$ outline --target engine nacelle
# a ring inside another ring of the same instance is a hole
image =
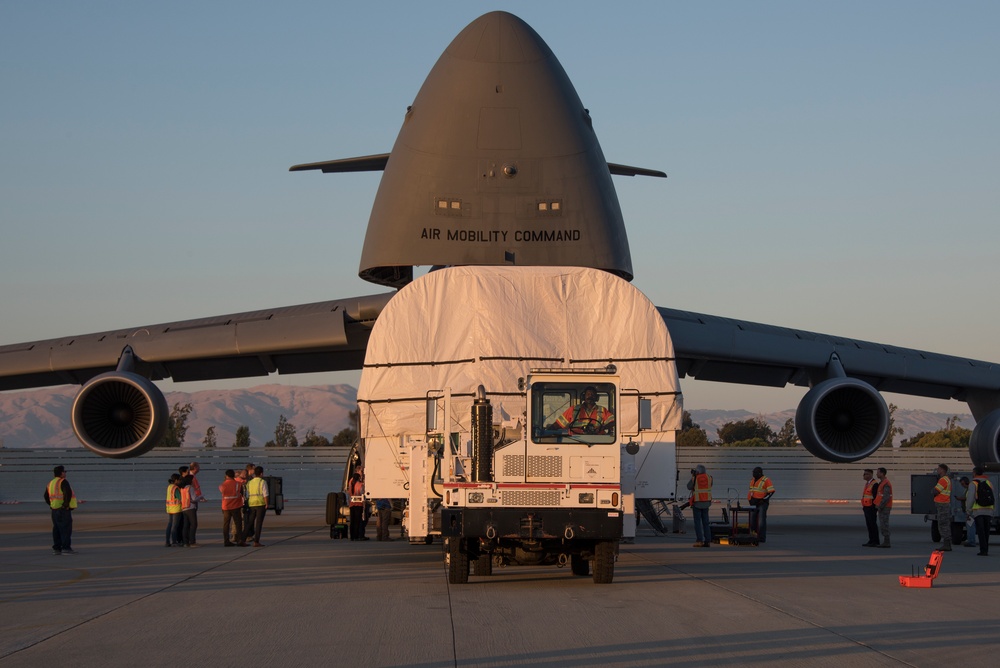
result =
[[[143,455],[158,444],[165,434],[169,420],[169,409],[163,394],[152,382],[140,375],[129,372],[115,371],[98,375],[86,383],[75,398],[72,409],[72,425],[77,438],[89,449],[99,455],[112,458],[128,458]]]
[[[827,461],[842,463],[858,461],[874,453],[885,440],[889,427],[889,412],[885,400],[871,385],[855,378],[837,377],[820,382],[807,393],[798,406],[795,419],[797,433],[805,448],[813,455]]]
[[[983,467],[1000,462],[1000,409],[994,409],[985,418],[977,423],[973,431],[970,441],[970,457],[974,464]]]

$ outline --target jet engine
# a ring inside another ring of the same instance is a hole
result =
[[[977,423],[973,431],[970,441],[970,458],[976,466],[985,466],[1000,462],[1000,409],[996,409],[987,414],[985,418]]]
[[[72,409],[72,426],[77,437],[88,449],[102,456],[112,458],[129,458],[143,455],[159,443],[166,431],[169,419],[169,409],[163,394],[151,381],[140,375],[126,371],[113,371],[96,376],[86,383],[75,398]]]
[[[889,426],[889,411],[883,397],[870,385],[858,379],[845,377],[835,377],[822,381],[809,390],[798,406],[795,419],[796,430],[803,445],[812,455],[827,461],[845,463],[857,461],[871,455],[885,440]]]

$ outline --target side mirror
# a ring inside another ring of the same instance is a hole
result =
[[[647,398],[639,398],[639,427],[640,431],[645,430],[650,430],[652,426],[652,419],[651,400]]]
[[[429,396],[426,400],[426,433],[436,432],[437,428],[437,399]]]

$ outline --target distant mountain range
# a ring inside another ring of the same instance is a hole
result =
[[[200,391],[191,393],[171,392],[166,394],[168,405],[192,403],[185,446],[199,446],[209,426],[215,426],[218,448],[230,447],[235,440],[235,430],[242,425],[250,427],[251,447],[261,447],[266,441],[274,438],[274,430],[282,414],[295,427],[300,441],[310,427],[328,439],[349,425],[348,413],[356,408],[356,388],[345,384],[302,387],[271,384],[245,389]],[[71,385],[15,393],[0,393],[0,445],[9,448],[49,447],[54,448],[80,447],[68,420],[74,396],[79,388]],[[760,415],[776,432],[788,418],[794,418],[794,409],[767,414],[760,414],[742,410],[704,410],[690,410],[694,422],[705,429],[710,440],[717,438],[717,430],[727,423]],[[922,431],[934,431],[944,428],[945,421],[954,414],[900,409],[895,412],[896,425],[904,429],[903,437],[911,437]],[[958,424],[971,429],[975,425],[971,415],[962,414]]]
[[[188,430],[183,445],[194,447],[200,445],[209,427],[215,425],[218,448],[228,448],[234,443],[236,429],[242,425],[250,427],[251,447],[262,447],[265,442],[274,438],[274,431],[281,414],[297,429],[296,434],[300,442],[310,428],[329,439],[350,424],[348,413],[356,408],[356,388],[345,384],[302,387],[271,384],[244,389],[165,393],[168,406],[191,403],[192,409],[187,422]],[[79,388],[74,386],[62,386],[25,392],[0,393],[0,444],[8,448],[50,447],[55,448],[82,447],[73,433],[69,420],[73,399]]]

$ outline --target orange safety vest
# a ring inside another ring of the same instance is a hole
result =
[[[62,478],[55,478],[48,484],[48,490],[50,505],[51,509],[61,509],[64,507],[63,502],[63,496],[61,486]],[[73,509],[77,508],[77,500],[74,492],[71,487],[71,497],[68,508]]]
[[[951,496],[951,481],[949,476],[942,476],[938,481],[934,488],[937,493],[934,499],[934,503],[949,503]]]
[[[707,474],[698,474],[695,478],[695,483],[691,499],[692,503],[699,502],[712,502],[712,478]]]
[[[873,486],[878,485],[877,480],[873,478],[872,480],[866,481],[861,499],[861,503],[863,507],[869,507],[873,505],[874,499]]]
[[[180,495],[177,495],[178,487],[175,483],[170,483],[167,488],[166,495],[166,512],[169,514],[176,514],[181,512],[181,504]]]
[[[890,498],[886,506],[887,510],[892,507],[892,500],[891,495],[892,487],[887,477],[880,482],[878,492],[875,501],[876,505],[881,506],[886,488],[888,488],[890,494]]]
[[[181,508],[183,512],[192,508],[191,487],[190,485],[180,488],[181,504]]]
[[[595,429],[604,429],[613,419],[613,414],[602,406],[595,404],[594,408],[588,411],[585,405],[581,403],[575,407],[572,407],[556,420],[556,425],[562,428],[567,428],[573,433],[584,433],[588,427]]]
[[[349,505],[355,507],[364,506],[364,488],[362,480],[358,480],[351,485],[349,491],[350,501]]]
[[[226,479],[219,487],[222,497],[222,502],[221,504],[222,510],[237,510],[243,506],[242,486],[236,479]]]
[[[770,493],[774,493],[774,487],[770,480],[767,476],[762,476],[755,481],[752,478],[748,494],[748,499],[762,499]]]

